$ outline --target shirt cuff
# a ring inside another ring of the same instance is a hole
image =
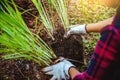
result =
[[[74,80],[83,79],[84,75],[83,74],[85,73],[80,73],[76,75],[72,80]]]

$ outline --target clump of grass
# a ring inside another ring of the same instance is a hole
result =
[[[63,25],[64,29],[70,28],[69,27],[69,22],[67,12],[67,1],[63,0],[47,0],[50,2],[57,12],[58,15]]]
[[[0,46],[1,44],[2,48],[0,48],[0,53],[4,53],[4,57],[3,55],[2,58],[7,59],[17,59],[24,58],[28,60],[31,60],[36,62],[42,66],[44,65],[48,65],[52,62],[51,58],[55,58],[56,57],[54,53],[50,47],[39,37],[37,36],[39,35],[33,34],[31,33],[27,27],[27,26],[24,21],[22,17],[20,12],[18,10],[13,0],[11,0],[11,1],[13,5],[11,5],[15,8],[14,9],[7,3],[9,2],[2,3],[4,2],[1,2],[4,7],[4,10],[2,6],[0,8],[0,32],[1,30],[0,35]]]
[[[37,9],[39,13],[40,17],[40,19],[45,28],[46,31],[53,40],[54,40],[53,35],[54,27],[50,18],[49,14],[47,12],[46,7],[45,9],[41,1],[42,0],[32,0],[33,3]]]
[[[68,28],[69,26],[69,22],[67,12],[67,7],[66,6],[67,4],[65,0],[49,0],[45,1],[49,4],[46,5],[49,7],[48,9],[50,10],[47,10],[46,6],[45,7],[43,3],[42,5],[42,1],[44,0],[39,1],[41,0],[32,0],[32,1],[37,9],[40,15],[40,19],[44,25],[44,27],[45,27],[48,34],[50,34],[51,37],[54,37],[52,35],[56,28],[57,28],[54,24],[55,22],[53,17],[55,16],[54,13],[57,13],[59,17],[59,19],[60,19],[64,29]]]

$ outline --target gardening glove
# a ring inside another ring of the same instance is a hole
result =
[[[45,72],[45,74],[54,76],[49,80],[65,80],[70,79],[70,77],[68,72],[71,67],[76,67],[74,65],[62,57],[61,59],[60,57],[60,61],[57,63],[51,66],[47,67],[46,67],[41,71]]]
[[[74,25],[70,26],[70,30],[63,36],[66,38],[67,38],[74,34],[83,34],[87,33],[86,28],[86,24],[82,24],[84,25]]]

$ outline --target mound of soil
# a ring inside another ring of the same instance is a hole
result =
[[[66,39],[62,36],[66,33],[65,32],[61,24],[56,20],[57,23],[55,24],[58,26],[56,30],[53,35],[55,39],[56,40],[52,40],[43,29],[43,31],[40,31],[44,33],[38,35],[52,48],[54,52],[57,56],[57,57],[62,56],[69,60],[70,61],[78,67],[82,66],[83,64],[83,44],[82,39],[80,35],[73,35],[68,39]],[[0,80],[49,80],[50,78],[50,76],[44,75],[45,74],[41,72],[42,67],[35,63],[31,61],[21,60],[4,60],[0,59]],[[34,30],[35,21],[35,17],[29,14],[32,14],[38,16],[39,16],[37,11],[35,7],[31,1],[32,0],[15,0],[16,4],[22,8],[24,9],[20,9],[21,11],[29,9],[33,9],[28,13],[24,13],[23,16],[24,19],[29,28]],[[55,17],[56,19],[58,18],[56,17]],[[35,31],[34,33],[36,33]]]
[[[63,56],[64,57],[70,61],[77,66],[81,66],[83,63],[83,46],[82,37],[79,35],[73,35],[71,36],[67,39],[62,36],[66,33],[65,32],[64,29],[61,27],[59,27],[54,33],[53,35],[55,39],[54,41],[53,41],[49,39],[48,40],[46,36],[45,38],[45,35],[42,37],[47,44],[48,42],[49,47],[50,45],[51,47],[56,55],[57,55],[57,57]]]

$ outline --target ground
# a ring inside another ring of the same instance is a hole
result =
[[[58,27],[54,33],[54,35],[53,33],[55,40],[53,41],[50,37],[46,37],[49,36],[42,30],[43,33],[38,35],[53,49],[53,50],[57,57],[62,56],[69,60],[70,61],[78,67],[82,66],[84,64],[83,59],[83,41],[81,36],[79,35],[73,35],[68,39],[66,39],[62,36],[66,33],[65,32],[63,28],[58,21],[57,23],[56,21],[56,25],[58,25]],[[50,79],[50,76],[48,76],[41,72],[42,67],[36,63],[35,63],[32,61],[28,61],[23,59],[19,60],[6,60],[0,59],[0,80],[46,80]],[[28,9],[34,9],[28,12],[30,13],[25,13],[22,15],[28,27],[33,33],[37,33],[37,28],[33,27],[35,26],[35,17],[29,14],[33,14],[37,16],[39,15],[36,9],[32,3],[31,0],[15,0],[15,1],[18,6],[24,8],[19,10],[21,11],[21,12]],[[56,16],[55,18],[57,18]],[[39,25],[41,25],[40,23]]]

